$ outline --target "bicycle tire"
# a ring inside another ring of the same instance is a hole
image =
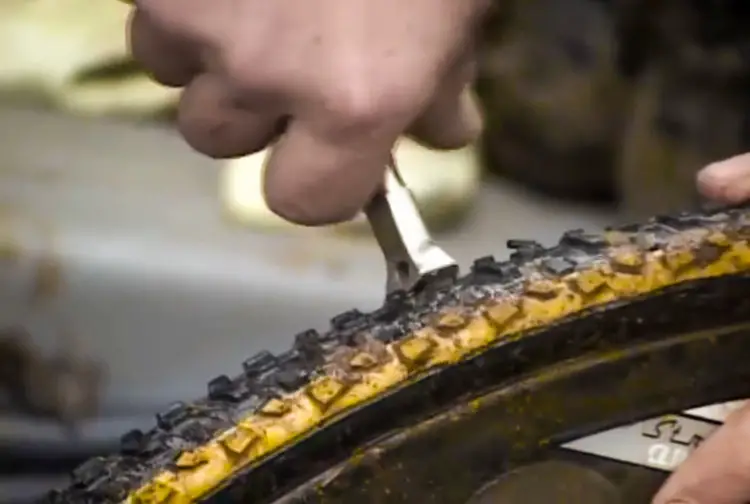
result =
[[[750,345],[744,344],[750,330],[750,206],[655,218],[642,225],[623,226],[596,235],[577,230],[565,233],[557,245],[548,249],[532,241],[508,241],[513,253],[508,261],[498,263],[490,256],[478,259],[463,278],[452,268],[439,272],[412,292],[389,295],[382,308],[367,314],[352,310],[334,318],[327,333],[308,330],[297,335],[291,351],[275,356],[265,351],[247,360],[237,377],[220,376],[209,383],[207,397],[191,403],[178,403],[157,416],[157,426],[148,432],[133,431],[123,436],[120,454],[92,459],[73,471],[71,486],[50,493],[45,501],[52,504],[115,503],[142,504],[308,502],[410,502],[451,504],[463,502],[496,474],[517,467],[548,448],[596,431],[664,413],[750,395]]]

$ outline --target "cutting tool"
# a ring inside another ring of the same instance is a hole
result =
[[[386,292],[390,293],[401,290],[409,292],[429,274],[456,265],[455,260],[434,242],[427,229],[418,209],[413,195],[404,182],[392,158],[386,167],[384,187],[372,199],[364,210],[375,238],[384,255],[386,266]]]

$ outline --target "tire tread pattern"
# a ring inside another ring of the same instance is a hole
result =
[[[156,426],[148,432],[132,431],[122,436],[120,454],[91,459],[73,471],[71,486],[50,493],[45,502],[52,504],[83,504],[125,502],[129,504],[184,504],[203,500],[220,488],[228,487],[239,473],[261,466],[269,457],[294,448],[295,442],[343,416],[354,414],[386,394],[499,344],[574,317],[584,317],[591,309],[626,302],[683,282],[750,271],[750,209],[736,208],[653,219],[646,224],[618,227],[597,235],[578,230],[566,232],[557,245],[548,249],[533,241],[509,240],[508,247],[514,250],[509,260],[501,263],[489,256],[476,260],[467,276],[458,277],[453,269],[438,273],[420,292],[390,294],[381,308],[369,314],[354,309],[332,318],[329,331],[306,330],[296,335],[292,349],[277,356],[264,351],[244,361],[242,374],[232,377],[220,375],[209,382],[207,397],[190,403],[177,403],[156,416]]]

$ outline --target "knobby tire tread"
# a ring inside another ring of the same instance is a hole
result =
[[[190,403],[177,403],[156,416],[156,427],[147,432],[133,431],[122,436],[120,454],[91,459],[73,471],[71,486],[50,493],[44,501],[50,504],[106,504],[120,502],[135,504],[179,504],[206,500],[248,472],[258,471],[276,457],[292,452],[303,438],[312,438],[343,418],[367,414],[367,408],[393,393],[511,341],[520,342],[530,334],[546,331],[565,320],[594,317],[597,312],[643,299],[675,286],[723,276],[744,276],[750,269],[750,208],[736,208],[655,218],[642,225],[623,226],[594,235],[580,230],[566,232],[557,245],[547,249],[534,241],[510,240],[507,245],[514,250],[509,260],[500,263],[490,256],[476,260],[467,275],[459,278],[453,268],[439,272],[415,292],[390,294],[381,308],[369,314],[354,309],[333,318],[328,331],[307,330],[296,335],[292,349],[278,356],[264,351],[244,361],[242,373],[231,378],[222,374],[209,382],[207,397]],[[278,480],[258,492],[263,502],[281,497]],[[435,411],[419,412],[423,420]]]

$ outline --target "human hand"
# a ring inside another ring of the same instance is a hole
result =
[[[729,415],[724,425],[705,441],[678,469],[668,480],[653,500],[653,504],[744,504],[750,501],[750,457],[746,448],[750,443],[750,402]],[[735,204],[750,201],[750,154],[744,154],[706,166],[699,174],[697,180],[699,189],[706,197],[722,203]]]
[[[698,447],[667,481],[653,500],[653,504],[745,504],[750,501],[750,459],[745,448],[750,441],[750,403],[746,402],[743,406],[731,413],[722,426]]]
[[[380,185],[395,142],[406,132],[430,147],[450,149],[464,146],[474,138],[482,125],[479,112],[466,87],[473,79],[472,35],[490,0],[274,0],[136,0],[129,28],[132,55],[160,84],[183,88],[178,111],[179,130],[193,148],[214,158],[240,157],[272,146],[264,177],[264,189],[268,206],[281,217],[303,225],[319,225],[348,220],[358,213]]]
[[[710,164],[700,171],[697,178],[698,188],[703,195],[710,199],[721,203],[732,204],[737,204],[750,201],[750,153],[746,153],[728,159]]]

